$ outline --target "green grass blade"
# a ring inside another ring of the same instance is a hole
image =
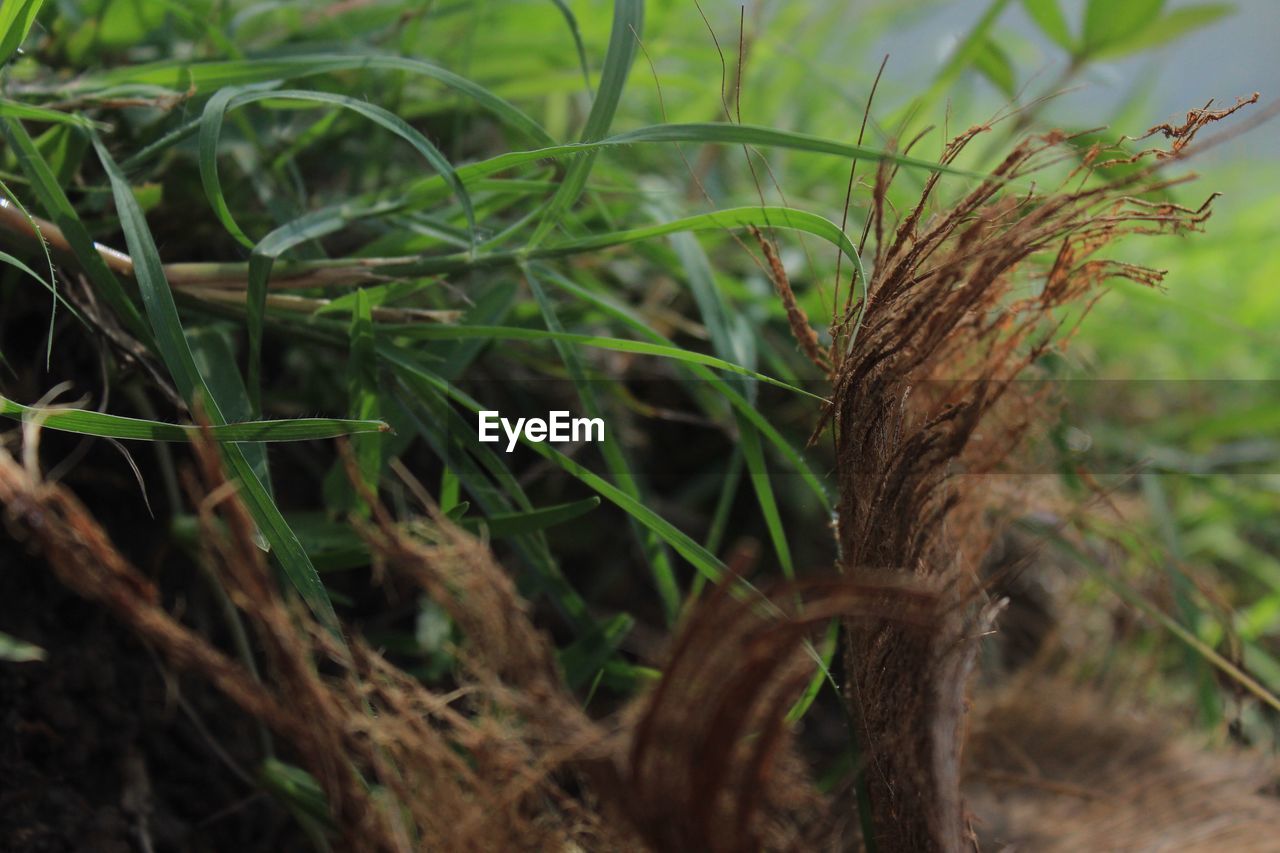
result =
[[[1217,669],[1274,710],[1280,711],[1280,697],[1206,643],[1127,583],[1114,577],[1112,569],[1058,531],[1045,525],[1026,523],[1026,527],[1044,536],[1064,552],[1090,569],[1091,573],[1100,580],[1126,603],[1156,620],[1163,628]]]
[[[754,226],[798,231],[811,234],[827,241],[838,248],[853,262],[860,262],[854,245],[835,223],[817,214],[789,207],[764,206],[730,208],[689,216],[653,225],[603,233],[587,237],[557,243],[533,255],[540,257],[549,257],[615,246],[682,232],[697,231],[726,231],[737,227]]]
[[[581,500],[527,511],[495,514],[483,517],[463,517],[461,524],[474,532],[484,528],[492,538],[501,538],[525,535],[559,525],[583,516],[599,506],[602,500],[595,496]]]
[[[574,42],[578,60],[588,95],[594,95],[591,82],[589,66],[583,41],[576,17],[565,0],[551,0],[564,18]]]
[[[748,145],[764,148],[780,148],[832,155],[861,160],[892,162],[903,167],[982,180],[989,179],[988,175],[858,144],[847,143],[802,133],[744,124],[714,123],[686,123],[649,126],[613,136],[597,144],[604,146],[616,146],[643,143],[675,143],[680,142]]]
[[[555,141],[539,124],[512,104],[476,83],[432,63],[411,58],[376,54],[325,53],[240,60],[204,62],[172,61],[126,66],[80,77],[67,87],[68,94],[103,90],[125,85],[162,86],[175,91],[185,91],[192,85],[202,92],[278,80],[294,80],[324,74],[354,70],[399,71],[427,77],[469,97],[480,107],[539,146],[554,145]],[[198,120],[178,128],[127,161],[129,167],[196,133],[199,125]]]
[[[217,164],[217,149],[224,117],[227,112],[246,105],[269,100],[292,101],[328,104],[352,111],[397,135],[422,155],[451,189],[461,205],[469,227],[471,244],[474,249],[476,229],[475,215],[469,194],[449,161],[426,137],[402,119],[385,109],[354,98],[319,91],[261,89],[245,90],[224,89],[215,94],[206,105],[200,125],[200,169],[202,184],[219,220],[230,233],[246,247],[253,248],[254,244],[235,221],[227,206],[218,175]]]
[[[349,415],[357,419],[376,418],[379,408],[379,395],[375,337],[370,299],[363,289],[359,289],[351,321],[347,384],[349,401]],[[377,494],[382,465],[382,436],[368,434],[352,437],[352,449],[360,477],[370,492]],[[367,517],[372,510],[362,498],[355,498],[354,511]]]
[[[509,512],[513,503],[521,513],[535,510],[519,482],[489,447],[475,440],[473,430],[448,402],[444,390],[449,383],[427,370],[416,360],[382,342],[378,342],[379,355],[383,362],[395,370],[401,381],[416,398],[415,403],[428,413],[428,418],[414,418],[419,430],[438,456],[456,469],[463,484],[488,517]],[[539,592],[545,593],[580,637],[595,630],[596,624],[581,596],[562,574],[541,531],[516,536],[513,543],[531,569]]]
[[[0,661],[17,663],[39,661],[46,659],[46,652],[40,647],[0,631]]]
[[[45,0],[6,0],[0,7],[0,64],[6,62],[19,48],[27,36]]]
[[[219,326],[206,326],[184,330],[196,362],[197,369],[206,379],[206,383],[227,420],[232,423],[261,420],[260,412],[254,410],[239,372],[223,368],[236,363],[235,349],[231,339],[232,329]],[[267,492],[274,496],[266,445],[260,442],[245,442],[240,448]],[[259,537],[258,545],[266,550],[270,545]]]
[[[151,331],[135,305],[96,249],[93,240],[46,162],[21,124],[13,119],[0,119],[6,138],[13,149],[19,164],[46,215],[61,229],[85,274],[128,331],[149,347],[153,344]]]
[[[579,639],[559,653],[559,661],[568,686],[572,690],[578,690],[595,677],[615,653],[622,642],[634,627],[635,619],[628,614],[618,614],[600,626],[595,632]]]
[[[203,407],[213,425],[225,424],[226,420],[196,367],[193,355],[184,336],[182,325],[150,229],[126,179],[100,139],[94,136],[93,144],[109,180],[129,250],[134,262],[137,281],[154,334],[157,349],[184,399],[193,407]],[[340,638],[340,629],[328,594],[303,548],[258,478],[244,453],[233,444],[224,445],[224,456],[230,476],[241,484],[240,494],[261,532],[271,546],[285,574],[317,617]]]
[[[468,185],[510,169],[550,159],[561,159],[593,151],[625,147],[640,144],[668,144],[683,143],[749,145],[764,148],[780,148],[875,162],[886,161],[911,169],[979,180],[1001,180],[983,173],[903,155],[866,145],[852,144],[813,135],[758,126],[723,123],[678,123],[649,126],[618,134],[598,141],[555,144],[536,149],[509,152],[456,168],[459,178]],[[410,203],[433,200],[446,186],[439,177],[423,180],[405,190]]]
[[[599,446],[612,480],[636,500],[643,501],[643,495],[626,454],[607,425],[609,420],[603,418],[603,410],[576,349],[562,341],[556,341],[555,346],[573,382],[587,418],[599,418],[606,424],[604,440]],[[667,552],[657,537],[632,522],[633,530],[637,533],[669,623],[674,624],[681,607],[681,591]],[[535,272],[526,266],[524,272],[541,311],[549,332],[563,335],[563,329],[553,305]]]
[[[830,516],[833,511],[833,504],[825,486],[809,467],[803,457],[758,411],[748,400],[712,371],[700,365],[683,365],[685,369],[725,399],[738,414],[747,419],[799,474],[806,485],[819,500],[825,513]],[[672,342],[655,331],[625,308],[606,298],[593,293],[549,269],[540,269],[545,278],[553,284],[628,326],[656,343],[673,346]]]
[[[644,10],[643,0],[615,0],[611,34],[599,87],[579,141],[590,143],[601,139],[609,132],[643,32]],[[579,155],[570,165],[562,182],[530,240],[530,247],[539,244],[551,230],[558,225],[561,217],[580,198],[594,163],[595,151]]]
[[[764,382],[820,402],[826,402],[821,396],[779,380],[712,356],[671,346],[639,341],[583,334],[560,333],[537,329],[495,326],[457,326],[406,324],[384,328],[387,334],[420,340],[449,340],[482,339],[537,342],[546,341],[557,342],[627,353],[665,358],[688,364],[697,364]]]
[[[44,428],[84,435],[119,439],[172,442],[189,442],[200,433],[200,427],[113,415],[94,411],[52,407],[29,407],[0,396],[0,415],[20,420],[37,422]],[[385,432],[390,428],[385,422],[373,420],[315,418],[301,418],[218,424],[209,428],[209,437],[220,443],[304,441],[331,438],[338,436]]]
[[[4,117],[80,127],[84,128],[93,127],[101,128],[101,125],[83,116],[79,115],[8,100],[0,99],[0,117]]]
[[[254,248],[249,261],[246,303],[248,350],[246,385],[254,413],[261,413],[261,350],[269,281],[276,259],[285,252],[299,245],[336,232],[357,219],[384,214],[396,209],[394,203],[366,206],[343,203],[311,212],[270,232]]]
[[[688,235],[683,234],[671,240],[685,268],[689,283],[715,350],[719,356],[754,364],[754,349],[746,345],[741,336],[736,336],[728,320],[730,309],[715,282],[710,263],[700,244]],[[780,567],[785,577],[794,578],[794,564],[781,518],[758,432],[741,413],[735,412],[739,433],[739,446]],[[756,388],[752,382],[737,380],[730,383],[739,386],[748,400],[754,400]],[[832,224],[832,228],[843,238],[843,234]]]
[[[533,451],[548,459],[638,520],[643,525],[654,532],[710,580],[717,581],[724,575],[725,566],[695,541],[652,510],[603,478],[546,444],[524,441]],[[454,385],[426,371],[412,357],[394,348],[380,346],[380,353],[387,362],[405,376],[421,384],[473,413],[478,413],[486,408]],[[474,433],[469,424],[462,427],[468,435]]]
[[[976,23],[956,47],[947,61],[936,75],[928,90],[908,108],[916,110],[924,111],[952,88],[959,75],[979,58],[988,39],[988,35],[996,20],[1003,12],[1010,0],[993,0]],[[895,126],[897,122],[892,122],[886,126]]]
[[[44,279],[19,259],[5,252],[0,252],[0,261],[16,269],[37,281],[51,293],[53,300],[51,307],[47,338],[45,367],[47,372],[51,363],[57,306],[61,304],[68,309],[77,320],[87,326],[87,322],[76,309],[67,302],[58,291],[53,261],[47,243],[41,234],[40,245],[48,271],[48,280]],[[40,234],[40,228],[32,216],[3,181],[0,181],[0,190],[36,233]]]

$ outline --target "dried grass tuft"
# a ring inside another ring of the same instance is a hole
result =
[[[877,173],[868,231],[875,234],[874,271],[862,297],[834,322],[838,374],[823,425],[833,428],[840,493],[838,535],[843,573],[854,580],[874,579],[939,596],[937,621],[921,628],[887,611],[880,619],[848,623],[846,636],[847,698],[867,763],[867,785],[881,850],[957,850],[967,842],[958,779],[965,687],[979,638],[990,630],[997,608],[984,597],[976,570],[991,541],[983,475],[997,470],[1018,445],[1042,402],[1015,384],[1049,348],[1064,344],[1058,308],[1089,305],[1109,278],[1120,277],[1155,286],[1162,272],[1096,257],[1099,252],[1126,234],[1179,234],[1199,229],[1209,214],[1209,202],[1195,210],[1151,199],[1173,184],[1158,169],[1184,151],[1144,152],[1129,159],[1140,166],[1117,180],[1096,176],[1101,152],[1095,150],[1049,189],[1021,188],[1075,156],[1062,132],[1020,141],[986,179],[953,202],[937,203],[938,176],[928,178],[916,204],[896,218],[885,199],[897,170],[884,166]],[[978,125],[948,143],[940,162],[951,165],[970,142],[990,128]],[[1195,112],[1173,136],[1180,141],[1228,113]]]

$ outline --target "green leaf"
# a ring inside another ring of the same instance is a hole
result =
[[[200,433],[200,427],[113,415],[94,411],[52,407],[28,407],[0,395],[0,415],[19,420],[39,422],[43,428],[86,435],[119,439],[172,442],[189,442]],[[383,421],[374,420],[312,418],[266,420],[212,425],[209,429],[210,438],[220,443],[304,441],[331,438],[338,436],[385,432],[390,428]]]
[[[681,232],[696,231],[727,231],[736,227],[755,226],[797,231],[814,235],[832,243],[857,265],[861,263],[855,246],[836,224],[817,214],[789,207],[765,206],[753,206],[724,209],[690,216],[649,226],[602,233],[588,237],[561,242],[532,253],[532,257],[551,257],[630,243]]]
[[[635,619],[626,613],[617,615],[601,625],[592,633],[580,638],[568,647],[560,651],[558,656],[568,687],[572,690],[579,689],[595,676],[613,655],[635,625]]]
[[[536,342],[545,341],[560,342],[621,352],[666,358],[685,363],[703,365],[734,374],[752,378],[821,402],[826,402],[821,396],[779,380],[712,356],[675,347],[639,341],[590,335],[559,333],[536,329],[494,326],[450,326],[430,324],[406,324],[385,328],[388,334],[423,340],[453,340],[476,339],[507,340]]]
[[[825,487],[809,467],[802,456],[757,409],[749,400],[712,371],[700,365],[686,364],[683,368],[728,401],[737,414],[748,420],[796,470],[805,484],[819,500],[825,512],[829,515],[833,512],[833,505]],[[624,324],[656,343],[674,346],[671,341],[653,330],[624,307],[588,290],[550,269],[544,268],[540,271],[552,283]]]
[[[624,450],[608,427],[593,384],[587,378],[587,374],[576,349],[562,341],[556,341],[555,346],[574,385],[587,417],[600,419],[606,424],[604,440],[599,447],[613,482],[637,500],[644,500],[640,485]],[[637,533],[669,623],[674,623],[680,608],[680,589],[670,562],[669,554],[655,536],[645,531],[632,521],[632,528]],[[563,334],[563,329],[550,299],[547,295],[536,273],[526,265],[522,267],[549,331],[556,334]]]
[[[254,421],[260,413],[255,411],[251,405],[244,384],[238,371],[225,368],[236,363],[235,351],[229,329],[224,326],[208,326],[184,330],[197,367],[229,423]],[[267,450],[264,444],[257,442],[245,442],[240,448],[269,495],[273,493]],[[264,540],[256,543],[265,550],[269,546]]]
[[[1120,3],[1113,0],[1089,0],[1085,12],[1081,53],[1091,56],[1106,48],[1138,34],[1142,29],[1153,24],[1159,16],[1165,4],[1165,0],[1126,0]]]
[[[0,117],[4,117],[78,127],[102,127],[102,125],[80,115],[40,107],[0,98]]]
[[[267,81],[296,79],[323,74],[360,69],[400,71],[427,77],[466,95],[501,121],[542,146],[555,142],[540,125],[513,105],[478,84],[429,62],[404,57],[375,54],[326,53],[255,59],[205,62],[167,61],[149,64],[127,65],[79,78],[67,86],[70,92],[94,91],[128,85],[162,86],[182,92],[193,86],[203,92]],[[193,122],[165,138],[165,147],[195,132],[199,122]]]
[[[224,89],[215,94],[206,105],[201,119],[200,136],[200,173],[203,186],[216,214],[228,232],[248,248],[254,248],[254,243],[241,229],[228,209],[218,176],[217,163],[217,149],[224,117],[228,111],[253,103],[272,100],[330,104],[350,110],[385,128],[403,139],[422,155],[454,192],[462,208],[468,224],[472,246],[475,242],[476,223],[470,196],[450,163],[438,149],[418,131],[393,113],[364,101],[331,93],[301,90],[258,89]]]
[[[323,791],[313,776],[297,766],[285,763],[274,758],[267,758],[259,769],[259,778],[265,789],[284,803],[297,818],[311,829],[318,828],[331,828],[333,823]]]
[[[1007,54],[996,40],[988,37],[974,57],[974,67],[1006,96],[1013,97],[1017,94],[1016,74],[1012,63]]]
[[[350,414],[353,418],[364,419],[376,417],[379,412],[379,395],[375,340],[371,304],[367,293],[362,289],[356,289],[357,298],[350,325],[350,343],[347,373],[347,388]],[[377,435],[360,435],[352,438],[351,447],[361,481],[372,493],[377,494],[382,465],[382,438]],[[345,465],[339,459],[325,484],[329,504],[336,509],[346,509],[364,517],[370,516],[371,506],[351,487]]]
[[[936,75],[926,92],[907,104],[899,112],[888,119],[887,126],[895,126],[910,114],[923,112],[949,91],[962,72],[973,65],[982,51],[992,27],[1008,4],[1008,0],[992,0],[982,15],[958,45]]]
[[[1075,52],[1075,44],[1066,19],[1057,0],[1021,0],[1025,10],[1046,37],[1068,52]]]
[[[418,418],[415,411],[410,413],[423,437],[439,457],[454,468],[463,485],[488,516],[508,511],[513,505],[520,511],[533,511],[534,507],[520,483],[488,445],[478,442],[473,429],[449,403],[444,392],[450,385],[446,379],[426,369],[419,360],[380,339],[377,344],[380,359],[395,371],[414,399],[414,408],[426,411],[430,417]],[[596,624],[581,596],[561,573],[541,532],[519,536],[512,542],[530,567],[538,592],[544,592],[579,635],[593,631]]]
[[[717,581],[725,575],[725,566],[694,540],[651,509],[605,479],[574,460],[544,443],[525,441],[525,446],[551,461],[636,519],[641,524],[653,531],[711,581]],[[425,370],[409,355],[395,348],[380,346],[379,351],[384,360],[404,376],[454,402],[474,414],[486,408],[456,386]],[[468,434],[473,434],[470,424],[462,427]],[[743,581],[740,586],[751,587]]]
[[[599,87],[580,139],[584,143],[597,142],[607,134],[612,123],[643,32],[644,10],[643,0],[615,0],[611,34]],[[530,247],[538,245],[559,222],[564,213],[575,203],[581,194],[594,163],[595,155],[595,151],[577,156],[570,165],[561,184],[529,241]]]
[[[715,352],[722,358],[730,358],[754,365],[754,350],[748,350],[734,334],[728,320],[730,309],[715,283],[710,262],[701,246],[688,235],[679,235],[671,241],[683,264],[703,322],[707,329]],[[740,435],[738,446],[742,453],[761,512],[784,577],[791,578],[794,574],[794,566],[784,527],[782,523],[758,432],[742,413],[734,412]],[[752,383],[734,380],[748,400],[754,400],[756,388]],[[857,256],[850,243],[851,258],[857,263]]]
[[[463,517],[462,524],[465,528],[474,532],[484,529],[494,538],[512,537],[535,532],[565,523],[586,514],[599,506],[601,502],[600,498],[594,496],[583,500],[526,511],[496,514],[483,517]]]
[[[576,17],[565,0],[551,0],[561,13],[564,18],[574,42],[580,67],[587,91],[591,95],[592,90],[589,67],[585,49]]]
[[[4,632],[0,632],[0,661],[15,662],[28,662],[41,661],[46,658],[46,653],[42,648],[14,637]]]
[[[380,215],[399,209],[395,202],[366,205],[353,204],[345,202],[308,213],[275,229],[264,237],[254,248],[249,261],[247,291],[248,373],[246,383],[254,412],[261,413],[261,349],[269,281],[276,260],[284,253],[297,246],[338,231],[357,219]],[[355,298],[351,293],[342,299]]]
[[[82,269],[98,292],[129,331],[149,348],[153,346],[151,330],[130,298],[96,249],[95,244],[44,158],[19,121],[0,118],[7,139],[16,154],[18,162],[45,214],[61,229]]]
[[[1113,58],[1155,48],[1174,41],[1188,34],[1218,21],[1234,12],[1236,7],[1223,3],[1215,3],[1176,8],[1157,20],[1146,25],[1126,38],[1108,44],[1093,52],[1093,56],[1100,58]]]
[[[5,0],[0,6],[0,64],[6,62],[18,49],[26,38],[43,4],[43,0]]]
[[[93,136],[93,145],[108,177],[143,301],[155,338],[156,347],[182,396],[192,408],[202,407],[213,425],[225,425],[226,419],[195,364],[150,230],[125,177],[99,138]],[[336,615],[323,584],[305,552],[241,450],[232,443],[222,446],[229,476],[240,484],[240,495],[262,534],[271,546],[285,574],[314,613],[342,642]]]

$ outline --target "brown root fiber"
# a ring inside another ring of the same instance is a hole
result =
[[[216,451],[204,443],[197,445],[199,475],[186,477],[201,522],[208,563],[253,632],[264,668],[261,680],[165,610],[155,586],[121,555],[86,509],[63,487],[44,483],[0,450],[0,496],[11,530],[37,545],[59,580],[78,594],[103,606],[176,669],[209,682],[249,716],[260,720],[288,746],[287,757],[307,770],[321,787],[340,849],[357,851],[472,850],[635,849],[624,826],[615,828],[565,794],[556,777],[600,754],[605,731],[588,720],[558,680],[549,643],[530,624],[508,578],[481,544],[443,525],[432,541],[415,542],[385,526],[371,534],[384,559],[431,592],[469,633],[461,687],[450,694],[433,693],[354,637],[345,648],[304,609],[285,600],[254,543],[252,522],[222,474]]]
[[[981,475],[998,470],[1033,418],[1037,401],[1014,383],[1058,337],[1057,309],[1069,305],[1085,308],[1107,278],[1120,277],[1155,285],[1161,272],[1095,258],[1097,252],[1126,234],[1174,234],[1198,229],[1209,213],[1142,199],[1172,183],[1159,179],[1154,155],[1116,182],[1096,178],[1089,165],[1096,151],[1048,192],[1030,188],[1030,176],[1069,159],[1064,135],[1055,133],[1019,142],[990,175],[954,202],[935,204],[938,176],[928,179],[918,201],[893,226],[885,198],[895,170],[879,170],[869,220],[877,223],[873,273],[860,302],[834,326],[840,342],[832,401],[824,419],[834,431],[840,495],[838,529],[842,571],[849,579],[897,584],[938,597],[937,617],[924,627],[887,612],[880,619],[849,621],[845,637],[846,696],[864,759],[867,789],[880,851],[960,850],[969,843],[959,785],[965,686],[980,637],[990,629],[997,607],[986,601],[974,572],[990,541]],[[945,150],[941,162],[949,165],[984,126],[958,136]]]

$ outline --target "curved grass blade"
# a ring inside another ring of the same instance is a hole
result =
[[[0,661],[19,663],[26,662],[40,661],[46,659],[46,651],[40,647],[0,631]]]
[[[576,17],[568,5],[562,0],[551,0],[561,13],[565,20],[575,45],[579,63],[587,93],[593,95],[588,62],[584,45]]]
[[[285,252],[303,243],[334,233],[358,218],[382,215],[395,209],[394,203],[389,202],[381,205],[362,206],[343,203],[309,213],[270,232],[254,248],[249,261],[246,302],[247,315],[248,358],[246,383],[252,408],[255,413],[261,413],[261,350],[269,280],[276,259]]]
[[[540,531],[576,519],[597,508],[602,500],[594,496],[582,500],[526,511],[495,514],[483,517],[464,517],[461,521],[462,526],[475,532],[483,528],[491,537],[499,538],[523,535]]]
[[[627,493],[562,453],[544,444],[523,440],[526,446],[549,460],[639,521],[643,525],[654,532],[710,580],[717,581],[725,575],[725,565],[690,537],[645,505],[631,497]],[[486,408],[456,386],[422,369],[415,359],[398,349],[379,344],[379,352],[383,359],[403,377],[420,387],[424,386],[474,414]]]
[[[599,87],[592,104],[592,108],[580,138],[581,142],[590,143],[601,139],[607,134],[612,123],[643,32],[644,10],[643,0],[615,0],[611,33]],[[575,158],[568,168],[561,184],[529,241],[531,247],[539,244],[551,230],[558,225],[561,217],[580,197],[594,163],[595,153],[591,152]]]
[[[427,77],[470,97],[478,106],[540,146],[554,145],[555,141],[537,122],[509,102],[470,80],[429,62],[403,57],[373,54],[306,54],[294,56],[211,62],[168,61],[150,64],[127,66],[81,77],[67,87],[69,92],[107,89],[125,84],[160,86],[184,92],[191,86],[206,91],[278,80],[291,80],[335,72],[364,69],[401,71]],[[197,119],[170,132],[134,155],[124,164],[128,169],[197,132],[200,123]]]
[[[727,401],[737,413],[748,420],[775,448],[791,465],[821,503],[824,511],[830,516],[834,510],[827,489],[809,467],[801,455],[758,411],[748,400],[712,371],[700,365],[688,364],[684,368],[707,384]],[[540,269],[547,280],[618,320],[656,343],[674,346],[671,341],[655,331],[625,308],[606,298],[593,293],[550,269]]]
[[[776,206],[730,208],[689,216],[653,225],[605,233],[554,244],[534,256],[545,257],[555,254],[585,251],[625,244],[681,232],[723,230],[735,227],[755,226],[799,231],[811,234],[832,243],[854,262],[859,262],[856,247],[834,222],[820,215],[795,208]]]
[[[638,144],[683,143],[751,145],[764,148],[779,148],[876,162],[887,161],[908,168],[978,180],[1003,180],[991,175],[903,155],[869,146],[842,142],[808,134],[757,126],[714,122],[710,123],[685,123],[648,126],[592,142],[566,143],[530,150],[508,152],[488,159],[458,167],[457,174],[464,183],[471,183],[507,170],[549,159],[558,159],[588,152]],[[405,192],[411,200],[434,198],[445,185],[439,178],[423,179]]]
[[[60,124],[78,127],[92,127],[103,128],[102,124],[93,121],[81,115],[54,110],[0,98],[0,116],[56,124]]]
[[[467,252],[426,256],[408,256],[363,259],[370,269],[387,276],[420,276],[500,267],[570,256],[682,232],[697,231],[723,231],[735,225],[754,225],[808,233],[832,243],[862,270],[862,263],[852,243],[834,223],[819,215],[788,207],[768,206],[735,208],[691,216],[663,223],[562,242],[539,249],[473,254]],[[330,233],[351,219],[394,212],[410,204],[406,196],[377,202],[344,204],[311,213],[281,227],[264,239],[255,251],[259,254],[277,256],[297,243]],[[351,266],[349,259],[327,259],[290,265],[289,272]],[[251,287],[265,286],[260,278],[255,279],[252,258],[249,269]],[[244,268],[229,264],[221,267],[226,275]]]
[[[49,290],[53,298],[48,329],[46,349],[46,372],[49,368],[51,361],[57,306],[62,303],[82,324],[87,323],[79,312],[67,302],[58,292],[54,267],[48,244],[36,221],[3,181],[0,181],[0,190],[4,195],[12,209],[17,211],[27,224],[40,237],[39,242],[48,270],[49,275],[47,280],[43,279],[24,263],[8,253],[0,252],[0,260],[32,278]]]
[[[146,346],[155,348],[151,330],[133,302],[97,250],[93,241],[49,166],[20,122],[5,118],[0,123],[22,170],[46,215],[61,229],[81,267],[91,282],[127,329]]]
[[[250,90],[232,90],[224,89],[215,94],[206,105],[200,125],[200,172],[205,191],[219,219],[231,234],[249,249],[255,245],[236,223],[226,204],[217,170],[217,148],[224,116],[228,111],[250,104],[267,100],[285,100],[327,104],[351,110],[399,136],[422,155],[451,189],[461,205],[469,227],[471,245],[474,250],[476,235],[475,215],[469,194],[451,164],[437,148],[418,131],[393,113],[364,101],[336,94],[315,91],[262,89]]]
[[[29,407],[0,395],[0,415],[26,421],[36,421],[44,428],[83,435],[118,439],[172,442],[189,442],[200,434],[201,427],[134,418],[92,411],[55,407]],[[208,428],[208,436],[216,442],[280,442],[324,439],[347,435],[386,432],[391,428],[383,421],[374,420],[315,418],[301,418],[218,424]]]
[[[0,7],[0,64],[6,62],[19,48],[27,36],[45,0],[6,0]]]
[[[587,418],[598,418],[606,424],[604,440],[599,447],[613,481],[635,499],[643,502],[643,495],[626,454],[618,442],[614,440],[593,387],[587,380],[586,372],[576,348],[557,340],[555,346],[575,387]],[[632,520],[633,531],[637,534],[644,552],[669,624],[674,624],[681,607],[681,592],[667,552],[654,534],[645,531]],[[549,332],[563,335],[563,329],[554,308],[535,272],[527,266],[522,266],[525,276],[538,303]]]
[[[184,400],[194,409],[202,407],[213,425],[225,424],[226,420],[196,367],[150,229],[126,179],[100,139],[94,134],[92,142],[109,180],[126,241],[135,266],[135,274],[154,333],[156,346]],[[223,451],[229,474],[240,486],[240,495],[261,532],[271,546],[285,574],[317,617],[342,642],[337,618],[327,593],[308,556],[258,478],[245,454],[234,444],[225,444]]]
[[[634,354],[666,358],[689,364],[697,364],[758,380],[821,402],[826,402],[825,398],[777,379],[756,372],[716,357],[675,347],[633,340],[514,327],[488,326],[453,326],[405,324],[385,328],[387,334],[414,338],[418,340],[438,340],[481,339],[527,341],[552,341]]]

